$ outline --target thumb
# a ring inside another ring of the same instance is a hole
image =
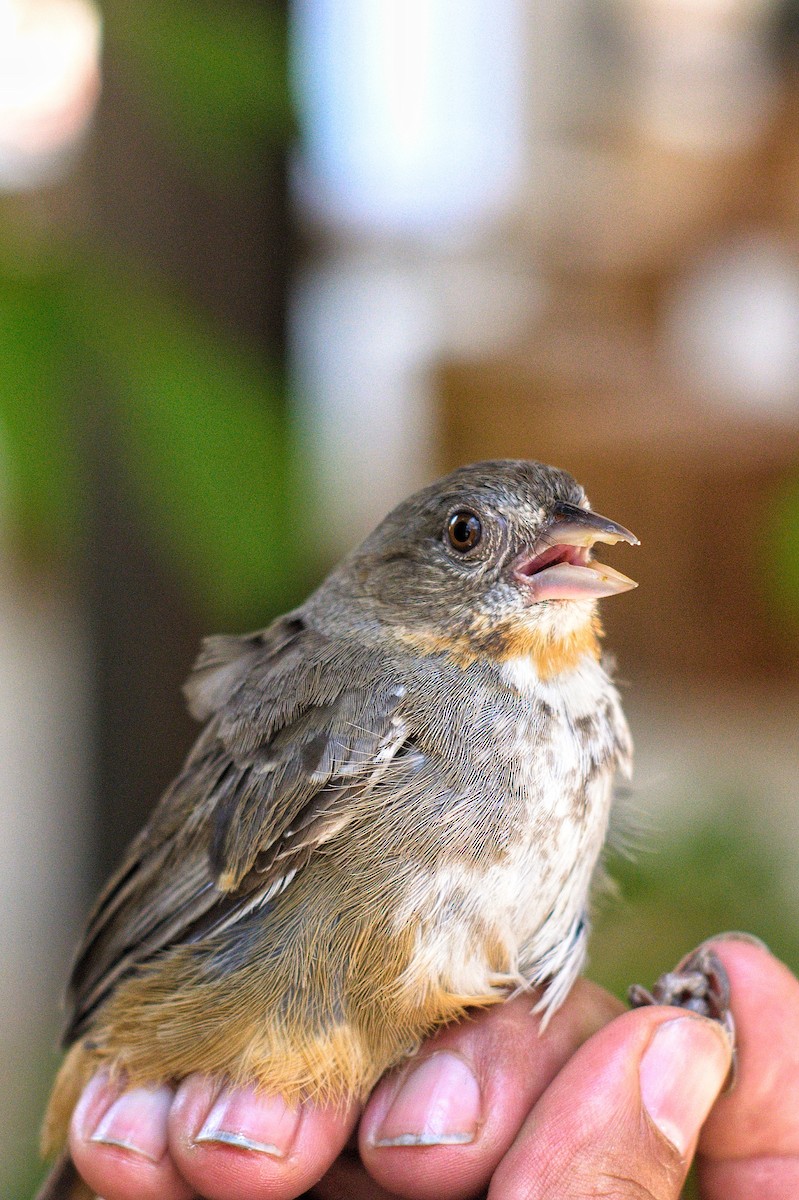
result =
[[[702,1125],[725,1082],[731,1063],[731,1049],[726,1034],[716,1022],[672,1008],[654,1007],[630,1012],[614,1020],[582,1046],[543,1094],[496,1173],[489,1194],[507,1200],[584,1200],[586,1196],[612,1195],[619,1200],[645,1195],[655,1200],[678,1200]]]

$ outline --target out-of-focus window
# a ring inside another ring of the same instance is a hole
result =
[[[100,16],[89,0],[0,0],[0,189],[18,189],[42,185],[59,176],[71,159],[71,153],[89,123],[99,91]]]
[[[295,84],[305,137],[297,180],[305,208],[332,227],[353,226],[383,234],[467,232],[503,210],[521,174],[524,156],[524,111],[521,81],[525,48],[520,4],[514,0],[295,0],[293,7]]]

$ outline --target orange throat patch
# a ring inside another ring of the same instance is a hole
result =
[[[601,652],[600,641],[603,631],[599,618],[594,614],[581,626],[563,633],[553,630],[546,636],[537,630],[522,629],[513,631],[507,639],[505,652],[499,661],[506,661],[512,658],[526,658],[531,661],[539,677],[544,681],[575,669],[585,656],[598,662]]]
[[[554,621],[547,630],[520,622],[492,625],[487,621],[473,624],[469,634],[443,635],[405,628],[397,634],[404,643],[425,654],[445,653],[463,669],[480,658],[489,658],[500,664],[515,659],[528,659],[543,682],[575,669],[585,656],[598,661],[601,653],[600,640],[604,634],[600,619],[595,612],[587,615],[585,621],[565,630],[558,629]]]

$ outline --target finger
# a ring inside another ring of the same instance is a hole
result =
[[[291,1200],[312,1186],[328,1169],[346,1143],[357,1121],[358,1111],[355,1105],[340,1107],[287,1106],[279,1097],[266,1095],[249,1088],[227,1089],[205,1076],[194,1075],[181,1082],[168,1118],[170,1155],[181,1174],[208,1200]]]
[[[730,1043],[720,1025],[705,1018],[658,1006],[625,1013],[590,1039],[565,1066],[539,1101],[494,1176],[488,1196],[511,1200],[579,1200],[589,1195],[613,1196],[615,1200],[639,1200],[643,1195],[655,1200],[678,1200],[701,1125],[727,1077],[731,1059]]]
[[[542,1036],[529,994],[478,1013],[471,1019],[442,1031],[415,1057],[378,1086],[368,1104],[360,1128],[361,1157],[371,1176],[388,1191],[419,1200],[452,1200],[485,1189],[497,1165],[515,1137],[535,1101],[580,1044],[619,1013],[622,1004],[595,985],[581,979]]]
[[[799,1195],[799,980],[763,947],[737,935],[726,935],[709,943],[728,971],[731,988],[731,1008],[735,1022],[738,1051],[738,1072],[734,1089],[718,1101],[701,1137],[699,1167],[704,1196],[711,1200],[778,1200]]]
[[[125,1091],[101,1072],[86,1087],[73,1115],[70,1131],[70,1152],[79,1174],[104,1200],[191,1200],[196,1191],[178,1173],[168,1151],[168,1116],[174,1093],[168,1086],[155,1089],[136,1088]]]

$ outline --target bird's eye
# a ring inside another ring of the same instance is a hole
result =
[[[455,512],[448,520],[446,530],[447,537],[452,548],[461,553],[466,553],[478,545],[482,536],[482,525],[480,520],[473,512],[466,510]]]

